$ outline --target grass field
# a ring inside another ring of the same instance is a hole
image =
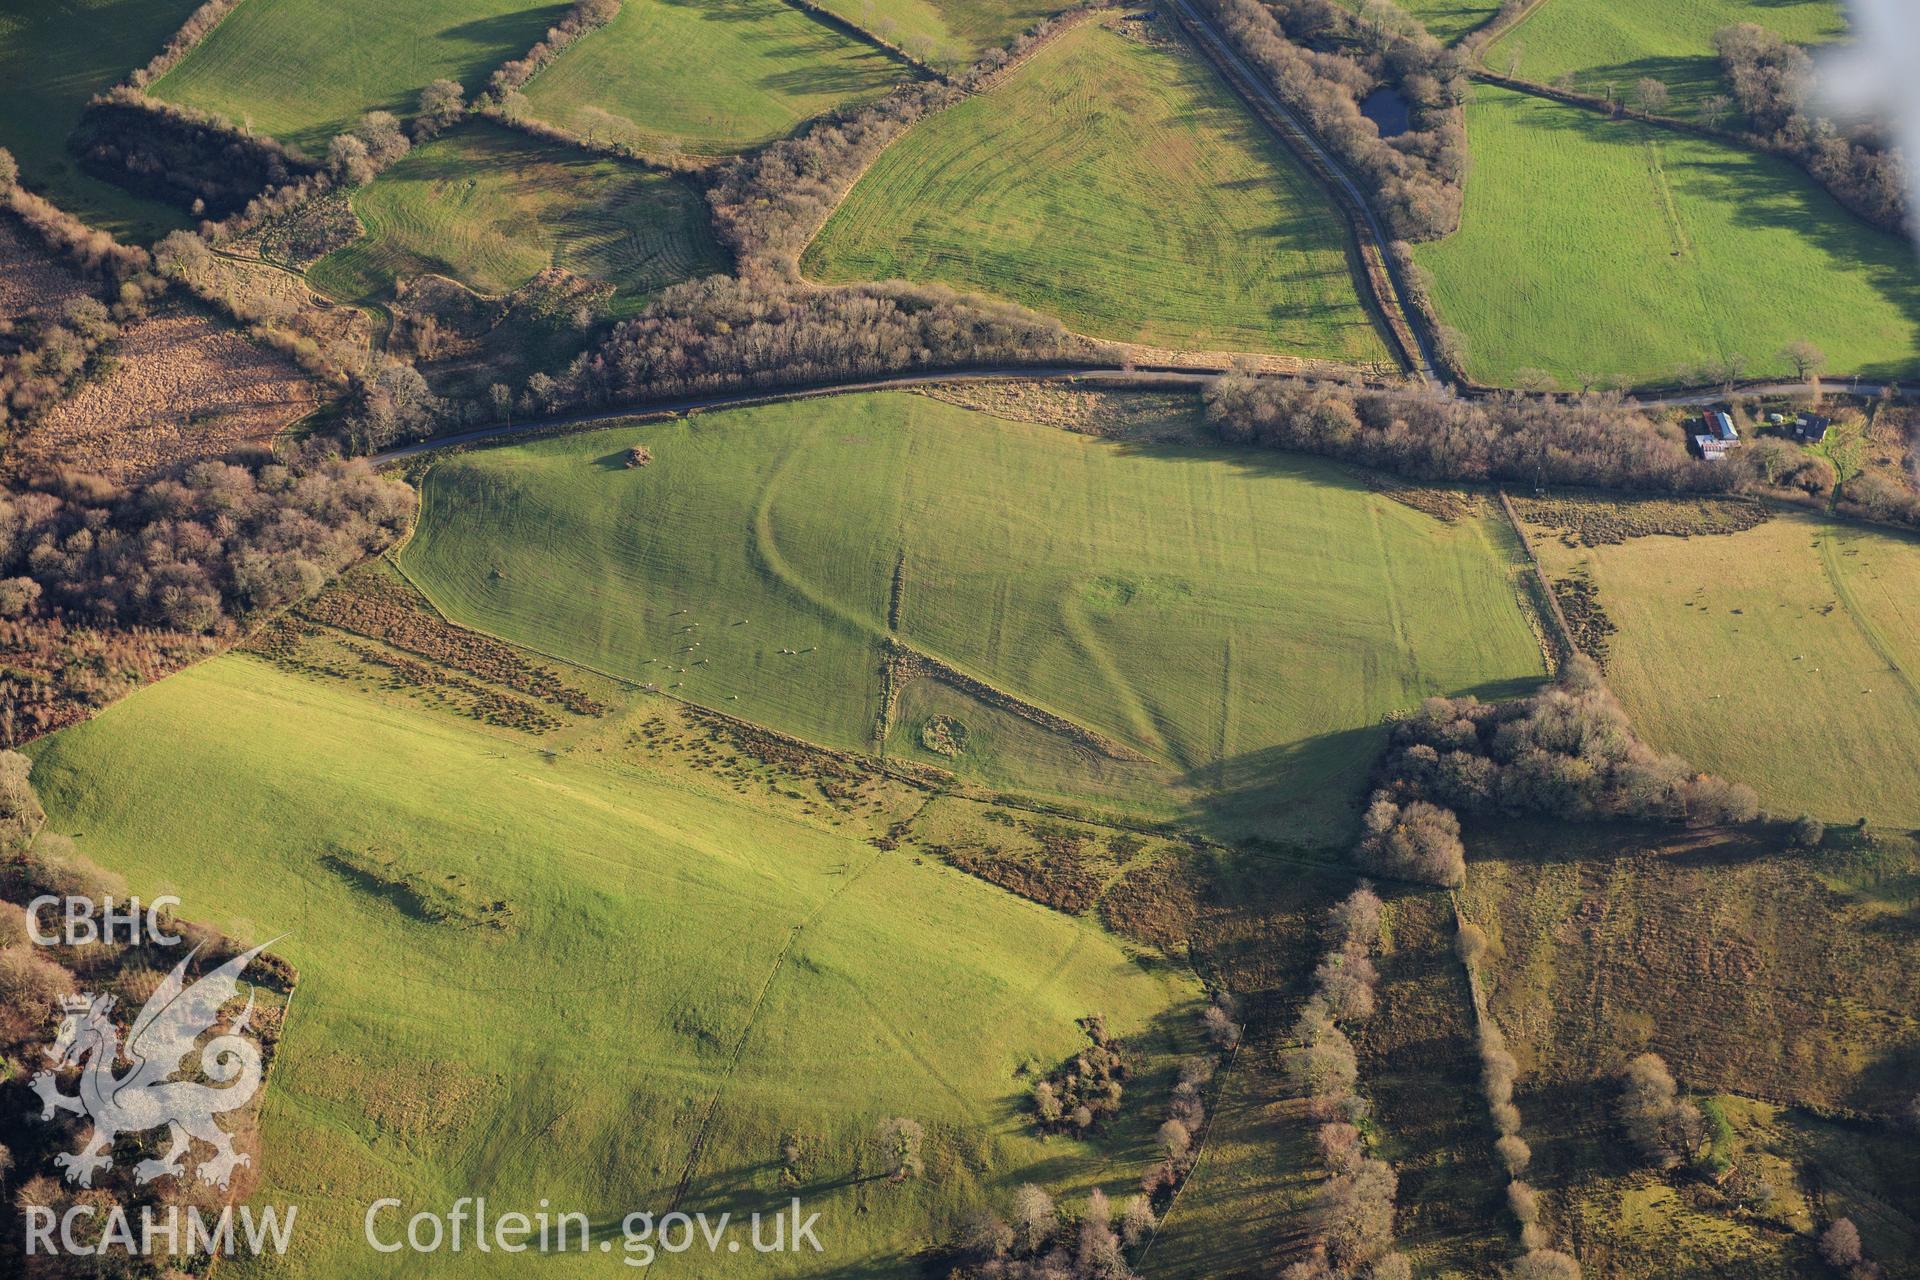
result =
[[[650,292],[681,279],[725,269],[697,195],[674,178],[534,139],[482,122],[449,131],[411,153],[352,198],[354,210],[368,231],[365,237],[317,263],[309,275],[317,287],[346,300],[361,301],[388,293],[397,279],[428,273],[447,275],[485,294],[506,294],[552,265],[617,285],[616,311],[634,310]]]
[[[807,274],[833,281],[891,278],[940,282],[1025,303],[1089,335],[1182,348],[1273,351],[1359,362],[1387,359],[1382,340],[1356,293],[1340,217],[1326,196],[1241,108],[1211,71],[1184,48],[1127,38],[1101,27],[1083,26],[1040,51],[1005,84],[927,120],[884,152],[826,225],[803,259]]]
[[[1920,826],[1920,765],[1911,749],[1920,732],[1920,540],[1793,513],[1740,533],[1687,539],[1652,535],[1602,547],[1570,549],[1551,537],[1535,544],[1550,575],[1586,568],[1618,633],[1611,638],[1610,681],[1648,742],[1754,786],[1766,806],[1787,815],[1805,810],[1831,823],[1865,817],[1878,824]]]
[[[406,571],[454,620],[819,742],[868,749],[878,714],[878,672],[890,611],[903,640],[1013,694],[1138,748],[1160,784],[1142,789],[1119,763],[1099,791],[1162,807],[1184,794],[1209,793],[1208,817],[1299,840],[1343,836],[1385,712],[1444,689],[1510,693],[1540,676],[1539,649],[1516,605],[1499,526],[1476,518],[1450,527],[1370,492],[1349,474],[1320,462],[1207,448],[1104,441],[991,417],[910,394],[880,394],[707,414],[688,422],[622,428],[443,459],[425,477],[423,522],[400,559]],[[976,717],[984,735],[953,766],[1034,781],[1034,759],[1059,737]],[[626,448],[642,441],[654,452],[650,467],[625,470]]]
[[[1831,369],[1872,374],[1911,373],[1920,363],[1920,277],[1910,245],[1851,217],[1806,176],[1783,161],[1480,84],[1467,110],[1475,160],[1460,230],[1443,241],[1416,247],[1416,258],[1433,273],[1439,315],[1465,334],[1468,367],[1478,379],[1510,383],[1518,370],[1539,369],[1575,384],[1588,374],[1644,382],[1669,380],[1682,368],[1740,353],[1749,375],[1790,373],[1776,353],[1788,342],[1807,338],[1827,352]]]
[[[675,1274],[891,1276],[974,1203],[1005,1200],[1019,1180],[1125,1195],[1153,1157],[1150,1133],[1166,1102],[1157,1054],[1186,1047],[1199,986],[1170,965],[1142,966],[1102,930],[1023,901],[905,849],[883,852],[866,839],[918,804],[917,793],[882,794],[872,815],[814,813],[793,777],[755,797],[727,790],[716,771],[664,761],[636,744],[651,715],[644,703],[542,740],[476,726],[392,696],[230,655],[153,686],[85,725],[37,744],[36,781],[58,828],[144,893],[178,892],[191,915],[276,944],[301,970],[299,998],[267,1093],[260,1202],[299,1204],[299,1246],[271,1274],[358,1277],[414,1274],[415,1263],[372,1254],[360,1237],[366,1204],[385,1194],[443,1212],[458,1195],[485,1194],[500,1213],[549,1201],[611,1230],[629,1210],[667,1211],[685,1175],[684,1209],[760,1209],[797,1194],[820,1221],[824,1254],[675,1259]],[[1072,1020],[1095,1010],[1142,1048],[1138,1120],[1097,1141],[1034,1138],[1022,1107],[1022,1063],[1055,1064],[1085,1043]],[[895,1187],[882,1180],[873,1129],[894,1114],[926,1126],[929,1177]],[[386,882],[404,872],[432,899],[485,908],[502,926],[418,912]],[[467,1249],[460,1275],[519,1275],[525,1260]],[[609,1258],[546,1257],[554,1275],[607,1275]],[[803,1151],[793,1178],[781,1176],[784,1136]]]
[[[329,140],[371,109],[412,114],[420,90],[437,78],[449,78],[476,91],[499,64],[524,54],[565,11],[564,3],[538,4],[525,0],[413,0],[402,7],[382,0],[246,0],[188,56],[149,90],[156,97],[216,112],[321,157]]]
[[[650,0],[626,5],[613,22],[581,39],[534,80],[525,92],[537,116],[588,137],[627,143],[649,153],[726,154],[788,134],[808,119],[843,106],[875,98],[911,73],[907,65],[779,0]]]
[[[1537,82],[1552,83],[1569,74],[1580,91],[1604,95],[1610,87],[1616,100],[1627,100],[1638,80],[1649,77],[1664,82],[1672,93],[1671,113],[1689,116],[1708,95],[1728,93],[1714,49],[1713,35],[1727,25],[1755,23],[1798,43],[1810,45],[1846,37],[1847,28],[1842,5],[1833,0],[1559,0],[1550,0],[1501,37],[1486,54],[1487,65]]]
[[[0,0],[0,143],[20,161],[24,183],[90,223],[124,238],[150,239],[187,224],[183,214],[81,173],[64,144],[90,96],[111,86],[154,55],[196,6],[195,0],[73,0],[57,5],[40,0]]]
[[[823,9],[932,65],[955,70],[971,62],[988,48],[1002,45],[1050,14],[1068,6],[1058,0],[823,0]]]
[[[1409,0],[1398,7],[1419,21],[1429,33],[1445,43],[1452,43],[1491,20],[1501,6],[1489,0]],[[1364,0],[1340,0],[1345,7],[1358,11],[1365,9]]]

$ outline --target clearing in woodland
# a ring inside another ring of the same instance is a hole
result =
[[[499,126],[477,122],[447,132],[411,152],[352,198],[367,235],[316,264],[309,275],[316,286],[339,298],[358,302],[387,295],[399,280],[430,273],[448,276],[484,294],[507,294],[553,265],[616,286],[614,311],[632,311],[665,285],[723,268],[723,257],[714,242],[699,197],[678,179],[623,161],[595,157],[565,145],[537,141]]]
[[[1161,814],[1182,795],[1205,794],[1212,821],[1297,842],[1344,838],[1386,713],[1449,690],[1507,697],[1540,679],[1543,661],[1509,579],[1517,550],[1499,522],[1475,515],[1449,525],[1370,491],[1354,474],[1325,462],[1212,447],[1090,438],[897,392],[705,414],[445,457],[423,479],[423,518],[399,563],[451,618],[526,645],[832,746],[870,750],[880,711],[880,669],[891,638],[991,686],[959,695],[904,698],[895,728],[911,730],[907,755],[1039,789],[1091,790]],[[1064,735],[1009,707],[1008,697],[1085,726],[1070,742],[1100,757],[1098,786],[1035,773]],[[963,750],[943,757],[950,733],[920,734],[936,715],[957,719],[969,730]],[[628,449],[644,443],[651,465],[628,469]]]
[[[1127,34],[1088,24],[1054,40],[997,87],[925,120],[882,153],[823,229],[802,260],[807,274],[835,282],[892,278],[942,283],[1020,302],[1092,336],[1175,348],[1271,352],[1363,363],[1388,359],[1380,333],[1356,289],[1343,221],[1326,194],[1244,109],[1209,67],[1157,23],[1131,21]]]
[[[814,116],[877,97],[912,73],[906,64],[780,0],[653,0],[626,4],[614,21],[580,39],[534,79],[525,92],[534,115],[591,139],[628,144],[645,153],[727,154],[779,138]]]

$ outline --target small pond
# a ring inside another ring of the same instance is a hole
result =
[[[1408,102],[1396,88],[1383,85],[1369,94],[1361,103],[1361,111],[1369,119],[1374,122],[1383,138],[1390,138],[1409,131],[1410,123],[1410,110]]]

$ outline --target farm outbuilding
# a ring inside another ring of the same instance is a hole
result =
[[[1741,442],[1737,429],[1730,415],[1723,410],[1710,410],[1703,415],[1701,422],[1703,430],[1692,435],[1691,440],[1696,451],[1703,459],[1711,461],[1721,459],[1728,449],[1738,446]]]
[[[1802,411],[1796,418],[1790,428],[1790,433],[1794,439],[1807,443],[1820,443],[1824,438],[1832,421],[1830,417]]]

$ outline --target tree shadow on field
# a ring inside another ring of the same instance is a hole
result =
[[[1651,56],[1624,62],[1584,68],[1576,72],[1578,86],[1587,92],[1601,93],[1610,83],[1616,101],[1630,101],[1636,84],[1642,79],[1657,79],[1672,91],[1675,103],[1666,109],[1666,114],[1687,115],[1686,101],[1693,96],[1722,91],[1724,87],[1719,62],[1712,54]]]
[[[453,25],[432,34],[435,39],[458,41],[485,48],[491,55],[502,50],[510,57],[519,57],[551,27],[557,24],[569,9],[567,4],[552,4]]]
[[[1198,796],[1182,818],[1207,837],[1231,844],[1251,840],[1302,850],[1346,846],[1357,829],[1359,804],[1366,777],[1385,743],[1384,726],[1362,725],[1240,754],[1190,770],[1180,782]]]
[[[836,62],[816,61],[842,51],[834,47],[824,47],[795,54],[796,66],[762,77],[755,82],[759,88],[788,95],[828,95],[847,96],[877,90],[883,82],[859,61]]]

